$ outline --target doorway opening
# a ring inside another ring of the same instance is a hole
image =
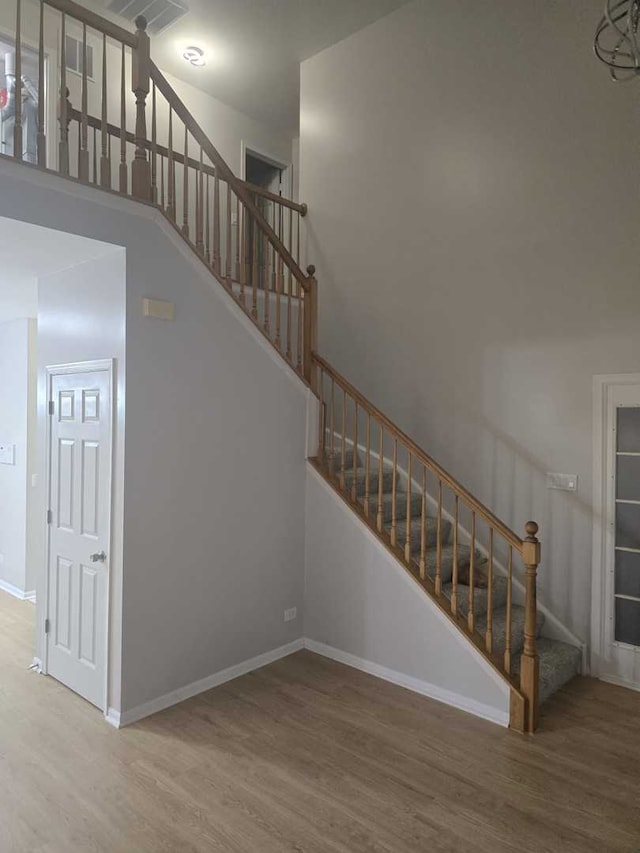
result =
[[[291,164],[286,164],[273,159],[248,147],[243,146],[243,172],[246,181],[253,186],[275,197],[284,197],[290,195],[291,175]],[[276,259],[268,244],[254,227],[252,222],[248,222],[245,232],[245,244],[244,253],[247,260],[246,266],[250,279],[249,283],[252,287],[256,278],[256,288],[260,290],[272,290],[277,272],[275,266]],[[285,225],[283,208],[267,195],[257,192],[252,196],[255,205],[281,241],[283,240]]]
[[[58,680],[106,713],[108,709],[110,579],[113,572],[111,540],[112,474],[111,444],[121,421],[113,418],[116,370],[123,370],[125,299],[124,248],[13,219],[0,218],[3,245],[0,269],[0,571],[0,612],[13,614],[11,619],[0,621],[0,659],[34,667]],[[31,625],[36,644],[26,646],[11,635],[11,624]]]

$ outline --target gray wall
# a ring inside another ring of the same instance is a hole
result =
[[[329,647],[328,653],[348,662],[344,655],[356,657],[356,665],[378,674],[381,668],[392,671],[386,675],[392,680],[508,726],[510,689],[479,653],[417,585],[408,573],[344,503],[314,469],[308,466],[305,598],[305,638]]]
[[[540,573],[540,596],[582,638],[588,638],[591,577],[592,375],[638,370],[640,294],[637,275],[639,83],[616,87],[591,52],[593,31],[601,13],[601,0],[565,0],[558,2],[436,0],[411,4],[302,64],[300,197],[308,204],[309,259],[318,266],[321,311],[320,349],[351,380],[519,533],[530,516],[540,521],[544,558]],[[577,473],[580,485],[577,494],[546,491],[545,471]]]
[[[284,624],[283,609],[303,604],[305,452],[307,390],[287,366],[157,211],[8,162],[0,162],[0,214],[126,247],[126,455],[122,636],[122,698],[112,691],[114,710],[127,710],[301,637],[301,618]],[[65,307],[69,337],[92,334],[85,320],[100,322],[101,300],[95,297],[93,315],[68,300]],[[176,320],[173,324],[142,318],[143,297],[167,298],[176,304]],[[86,299],[91,299],[91,276],[87,276]],[[45,347],[39,355],[43,363],[51,357]]]
[[[32,366],[32,342],[35,329],[35,321],[25,318],[0,324],[0,443],[15,445],[14,464],[0,464],[0,584],[5,583],[19,594],[32,593],[34,588],[27,576],[27,509],[30,442],[29,438]]]

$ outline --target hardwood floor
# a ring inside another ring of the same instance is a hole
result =
[[[92,851],[115,853],[214,851],[296,851],[300,853],[442,851],[602,853],[640,850],[640,695],[589,679],[577,679],[552,700],[536,737],[523,737],[304,651],[118,732],[107,725],[99,712],[54,681],[30,672],[34,608],[0,592],[0,853],[70,853]]]

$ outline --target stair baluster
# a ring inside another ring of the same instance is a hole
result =
[[[146,99],[150,90],[150,40],[146,30],[147,22],[142,14],[135,19],[137,44],[132,53],[132,88],[135,98],[136,109],[135,130],[135,151],[132,166],[132,195],[136,198],[147,201],[151,200],[151,180],[150,171],[146,148],[147,135],[146,124]],[[185,159],[187,155],[185,146]]]
[[[221,250],[221,222],[220,207],[221,203],[220,180],[217,168],[216,168],[214,179],[213,208],[213,266],[216,273],[220,276],[222,273]]]
[[[355,504],[357,501],[357,490],[358,486],[357,482],[358,460],[358,407],[357,402],[355,402],[354,411],[354,434],[352,454],[352,473],[353,479],[351,491],[351,499]]]
[[[21,13],[22,11],[21,0],[16,0],[16,26],[15,49],[15,91],[14,98],[15,102],[14,111],[14,131],[13,146],[14,156],[18,161],[22,161],[23,157],[22,101],[22,46]]]
[[[195,183],[195,189],[196,207],[195,211],[196,217],[196,250],[201,257],[205,257],[204,236],[204,196],[203,163],[203,151],[201,146],[197,173]]]
[[[512,587],[513,565],[513,547],[509,545],[509,550],[507,572],[507,588],[506,611],[506,634],[504,658],[504,667],[507,674],[511,674],[512,668],[512,658],[511,654],[512,642],[511,636],[512,632]]]
[[[420,556],[419,570],[421,579],[424,580],[426,577],[426,534],[427,512],[427,467],[423,465],[421,505],[421,533]]]
[[[392,476],[392,518],[390,536],[391,545],[395,547],[397,543],[397,508],[396,504],[397,496],[397,474],[398,452],[398,440],[394,437],[393,445]]]
[[[405,552],[405,561],[407,565],[411,565],[411,503],[412,481],[412,472],[411,470],[412,456],[410,452],[408,453],[407,468],[407,477],[406,510],[406,529]]]
[[[364,511],[365,517],[369,518],[370,512],[370,473],[371,451],[371,417],[370,413],[367,413],[366,430],[365,468],[365,486]]]
[[[383,473],[384,451],[384,429],[380,424],[379,439],[378,478],[377,522],[377,526],[378,532],[382,533],[383,529]]]
[[[47,157],[45,129],[45,98],[40,95],[38,99],[38,131],[37,138],[38,166],[41,168],[47,168]],[[40,0],[39,35],[38,66],[38,92],[42,94],[45,90],[45,61],[44,38],[44,1]]]
[[[128,191],[128,173],[126,147],[127,142],[126,121],[126,57],[125,44],[122,42],[121,53],[120,121],[120,154],[119,177],[119,193],[126,195]]]
[[[176,195],[176,175],[174,154],[173,147],[173,109],[169,105],[168,132],[168,188],[167,215],[172,222],[176,223],[177,210]]]
[[[459,497],[456,493],[454,504],[453,539],[453,554],[452,579],[451,612],[456,616],[458,611],[458,590],[459,570],[458,547],[459,511]]]
[[[475,557],[476,545],[476,512],[472,512],[470,553],[469,572],[469,592],[468,615],[468,630],[473,632],[475,623],[475,569],[476,561]]]
[[[188,242],[190,233],[189,222],[189,137],[187,125],[185,123],[184,130],[183,177],[183,217],[182,234]]]
[[[493,612],[493,574],[494,552],[494,533],[493,528],[489,528],[489,553],[487,575],[487,619],[485,637],[485,645],[488,652],[491,653],[493,649],[493,632],[492,628]]]
[[[343,492],[345,491],[346,473],[346,430],[347,426],[346,421],[346,403],[347,397],[345,388],[343,389],[342,400],[341,436],[340,467],[340,487]]]
[[[438,500],[437,521],[436,544],[436,564],[435,587],[435,593],[439,596],[442,591],[442,518],[443,486],[441,478],[438,483]]]
[[[59,113],[60,134],[59,143],[59,170],[61,175],[65,176],[69,176],[69,129],[71,118],[71,105],[69,101],[69,90],[66,84],[66,17],[64,12],[61,17],[61,52],[60,56],[61,70],[61,79]]]

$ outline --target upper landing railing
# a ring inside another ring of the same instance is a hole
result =
[[[311,375],[311,352],[315,345],[316,284],[312,268],[301,270],[301,222],[307,207],[238,178],[151,59],[145,18],[138,18],[134,34],[69,0],[11,0],[15,3],[13,21],[15,52],[5,57],[6,88],[0,126],[1,154],[159,207],[295,370],[309,382]]]

